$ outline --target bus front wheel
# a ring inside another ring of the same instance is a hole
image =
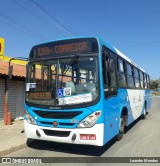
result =
[[[123,137],[123,136],[125,129],[125,116],[123,115],[121,115],[120,122],[119,132],[116,136],[116,141],[120,141]]]

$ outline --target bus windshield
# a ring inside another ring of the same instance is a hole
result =
[[[88,54],[87,56],[77,54],[70,57],[66,57],[47,60],[41,60],[37,62],[30,62],[27,68],[26,91],[26,101],[31,104],[46,106],[58,106],[73,105],[92,102],[92,101],[96,100],[99,95],[98,69],[98,57],[92,54]]]

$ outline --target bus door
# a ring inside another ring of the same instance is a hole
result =
[[[104,141],[106,141],[110,139],[118,133],[119,129],[119,125],[118,121],[119,117],[119,101],[117,96],[118,94],[117,80],[116,69],[117,71],[116,62],[116,58],[117,58],[115,54],[107,50],[103,50],[103,64],[102,62],[103,67],[103,71],[104,95],[104,100],[105,124],[104,122],[105,127],[104,136]]]

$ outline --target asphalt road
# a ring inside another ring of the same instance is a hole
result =
[[[13,153],[8,156],[13,157],[87,157],[144,157],[160,157],[160,97],[152,97],[152,107],[150,111],[145,120],[141,120],[140,118],[135,122],[129,126],[126,133],[121,141],[116,142],[112,140],[103,147],[85,146],[79,145],[61,144],[50,142],[45,141],[45,142],[41,141],[36,144],[26,148]],[[93,163],[69,163],[65,164],[59,163],[59,165],[88,165],[86,166],[95,165],[127,165],[125,166],[132,165],[160,165],[160,163],[152,164],[152,163],[138,164],[132,163],[134,164],[117,164],[99,163],[101,164],[94,163],[95,158],[94,158]],[[51,165],[49,164],[41,163],[43,164],[38,165]],[[57,165],[55,162],[53,165]],[[16,163],[12,165],[17,165]],[[17,164],[20,165],[22,164]]]

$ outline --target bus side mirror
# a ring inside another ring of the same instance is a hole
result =
[[[109,52],[105,51],[103,53],[104,57],[108,57],[109,59],[110,55]]]

